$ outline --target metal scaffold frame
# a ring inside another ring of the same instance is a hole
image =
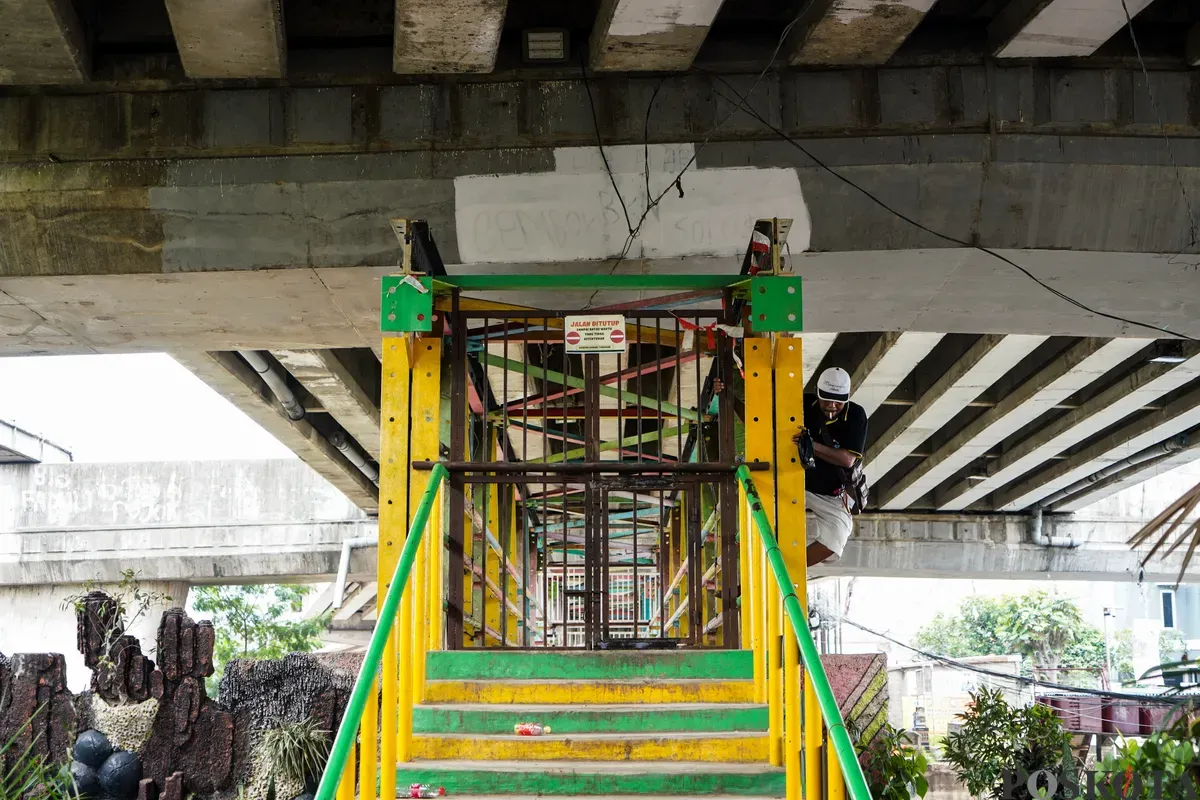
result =
[[[524,289],[564,284],[563,276],[447,276],[424,224],[396,221],[404,252],[404,273],[384,280],[381,326],[390,337],[383,340],[378,621],[316,798],[395,797],[396,766],[413,758],[413,707],[426,697],[426,652],[465,646],[530,648],[539,634],[545,648],[556,624],[566,645],[572,608],[580,609],[584,647],[611,644],[616,627],[693,647],[709,644],[753,651],[755,699],[769,706],[769,761],[787,769],[787,798],[869,800],[861,769],[808,629],[804,473],[789,439],[803,417],[802,342],[783,333],[800,330],[800,279],[783,273],[781,256],[787,221],[763,220],[757,225],[739,276],[595,276],[570,281],[571,288],[664,289],[678,294],[599,312],[629,314],[620,324],[638,350],[653,342],[652,353],[635,359],[631,352],[602,374],[600,358],[562,359],[555,370],[534,348],[563,341],[566,313],[470,300],[465,290]],[[562,567],[555,594],[563,613],[555,618],[546,588],[554,568]],[[675,314],[671,306],[719,299],[721,307]],[[633,587],[632,610],[617,602],[616,585]],[[684,365],[695,366],[694,394],[685,393]],[[654,550],[642,552],[641,531],[652,531]],[[744,455],[737,444],[737,420],[744,421]],[[723,388],[742,382],[744,401]],[[699,602],[710,583],[717,603]],[[515,395],[508,381],[514,374],[522,379]]]

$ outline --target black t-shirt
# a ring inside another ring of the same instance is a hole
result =
[[[815,395],[805,395],[804,425],[810,432],[814,441],[847,450],[861,457],[865,449],[867,434],[867,419],[864,409],[859,405],[852,402],[847,403],[836,418],[828,420]],[[836,496],[844,487],[840,468],[816,456],[816,468],[806,472],[806,490],[828,496]],[[823,428],[827,435],[822,435]]]

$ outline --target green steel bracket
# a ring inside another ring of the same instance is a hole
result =
[[[803,330],[802,297],[802,279],[798,276],[769,275],[752,277],[749,301],[751,314],[751,326],[756,333],[767,332],[798,332]]]
[[[385,333],[431,332],[433,321],[433,278],[426,276],[414,276],[393,275],[382,277],[382,292],[380,330]],[[412,278],[424,288],[423,292],[416,288],[408,278]]]

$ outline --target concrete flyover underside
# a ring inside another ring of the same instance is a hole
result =
[[[596,153],[591,115],[582,81],[561,79],[227,90],[116,91],[76,96],[40,93],[0,98],[0,354],[186,349],[362,347],[377,343],[377,280],[400,259],[389,218],[426,218],[452,271],[607,270],[623,244],[625,226]],[[988,65],[771,73],[756,88],[751,105],[838,172],[916,220],[957,239],[1001,250],[1051,285],[1105,311],[1194,334],[1200,311],[1200,256],[1178,255],[1191,241],[1178,181],[1200,198],[1200,105],[1189,71],[1152,73],[1156,100],[1173,134],[1176,176],[1136,68],[1049,68]],[[1147,332],[1075,309],[1002,262],[936,238],[900,220],[842,182],[733,105],[725,82],[747,91],[754,76],[693,74],[666,79],[652,111],[650,169],[656,194],[694,153],[696,162],[652,216],[661,225],[620,267],[632,271],[734,272],[754,216],[796,216],[791,242],[798,271],[806,277],[807,330],[907,330],[1121,336]],[[644,207],[642,129],[657,78],[602,77],[591,85],[605,142],[613,167],[634,216]],[[559,295],[556,307],[587,299]],[[523,297],[530,306],[551,303],[546,297]]]

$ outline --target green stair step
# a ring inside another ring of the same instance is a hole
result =
[[[755,732],[768,730],[768,708],[764,705],[740,704],[635,704],[631,705],[564,706],[560,705],[457,705],[419,706],[414,709],[414,732],[433,734],[511,734],[515,723],[536,722],[550,726],[554,734],[603,733],[713,732]]]
[[[748,680],[753,678],[753,653],[749,651],[721,650],[555,652],[536,652],[517,650],[495,651],[471,650],[429,652],[427,658],[427,675],[430,680],[596,680],[655,679],[672,680],[705,679]]]
[[[414,764],[397,770],[397,788],[402,789],[416,783],[445,787],[448,796],[475,796],[550,795],[571,796],[634,795],[780,797],[785,793],[785,775],[782,769],[752,764],[728,764],[697,762],[539,762],[535,761],[501,762],[440,761]]]

